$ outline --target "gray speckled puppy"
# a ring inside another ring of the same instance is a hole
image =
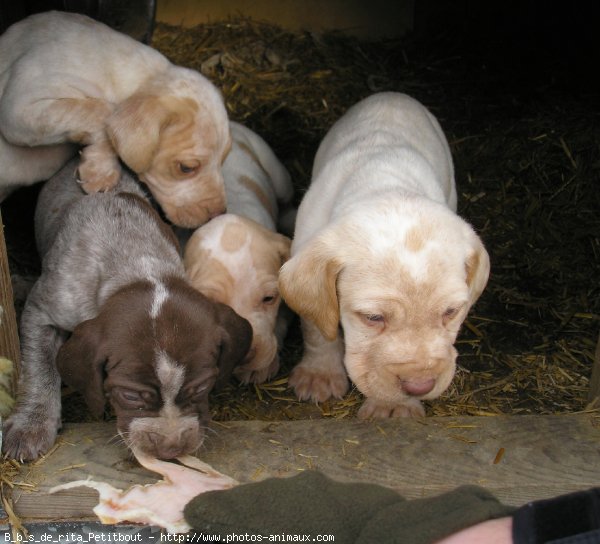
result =
[[[175,237],[144,198],[136,182],[124,172],[115,191],[86,195],[76,181],[77,161],[73,160],[45,185],[40,194],[35,218],[38,245],[42,262],[42,273],[27,299],[21,322],[22,360],[16,408],[5,423],[3,449],[8,456],[24,460],[36,459],[53,445],[61,422],[61,379],[83,394],[93,414],[101,415],[108,400],[117,416],[117,428],[128,445],[154,457],[171,458],[195,451],[201,444],[209,417],[208,394],[217,380],[226,379],[233,367],[244,358],[251,340],[251,325],[224,305],[210,301],[188,285]]]

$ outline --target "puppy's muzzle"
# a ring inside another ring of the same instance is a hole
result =
[[[191,228],[196,228],[206,223],[211,219],[226,212],[226,203],[224,199],[218,198],[219,199],[204,200],[190,205],[182,206],[172,206],[168,204],[162,204],[163,209],[169,220],[180,227]]]
[[[417,369],[422,366],[415,362],[397,363],[386,365],[385,369],[392,375],[397,387],[404,393],[409,396],[416,397],[422,397],[430,393],[436,386],[438,374],[437,370],[442,370],[441,360],[427,366],[427,372],[421,372]]]

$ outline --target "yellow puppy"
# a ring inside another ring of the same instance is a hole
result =
[[[437,398],[448,386],[454,376],[456,353],[453,343],[469,309],[483,291],[489,275],[489,256],[471,227],[456,215],[456,194],[450,150],[438,122],[421,104],[404,94],[382,93],[367,98],[350,109],[328,132],[316,155],[311,184],[299,208],[290,259],[280,272],[280,289],[286,303],[301,316],[306,351],[289,379],[299,398],[320,401],[346,394],[349,377],[367,398],[358,415],[362,417],[417,416],[425,415],[420,400]]]
[[[31,16],[13,25],[0,38],[0,200],[15,187],[50,178],[75,152],[75,144],[83,146],[78,176],[87,192],[105,191],[115,186],[120,176],[119,157],[146,184],[171,221],[177,225],[193,228],[226,210],[221,165],[231,145],[227,116],[221,95],[211,82],[196,71],[173,65],[159,52],[83,15],[58,12],[48,12]]]

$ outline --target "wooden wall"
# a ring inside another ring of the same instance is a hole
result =
[[[414,0],[397,0],[392,2],[385,0],[157,0],[156,21],[175,25],[192,26],[202,23],[221,21],[233,16],[240,15],[277,24],[289,30],[321,32],[328,30],[339,30],[363,38],[399,37],[413,28]]]

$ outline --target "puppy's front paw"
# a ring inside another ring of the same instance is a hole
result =
[[[54,421],[48,420],[40,421],[35,418],[24,417],[17,413],[5,420],[3,427],[3,439],[2,448],[3,452],[7,457],[22,461],[31,461],[36,459],[48,452],[55,442],[58,429],[58,424]]]
[[[78,179],[86,193],[105,192],[115,187],[120,179],[121,172],[121,168],[117,159],[112,151],[99,144],[93,144],[85,147],[81,154],[81,158],[77,173]]]
[[[255,384],[259,384],[263,383],[275,375],[279,368],[279,358],[277,355],[269,365],[261,367],[255,366],[251,363],[237,367],[234,371],[234,375],[241,383],[246,384],[252,383]]]
[[[293,388],[297,396],[301,400],[312,400],[316,402],[323,402],[331,398],[341,399],[346,393],[349,387],[349,383],[345,372],[329,372],[330,369],[321,369],[310,366],[303,366],[302,362],[291,371],[288,382],[289,386]]]
[[[357,415],[361,419],[382,419],[394,417],[425,417],[425,412],[424,407],[419,400],[412,398],[408,398],[400,404],[392,404],[378,401],[372,398],[366,398]]]

